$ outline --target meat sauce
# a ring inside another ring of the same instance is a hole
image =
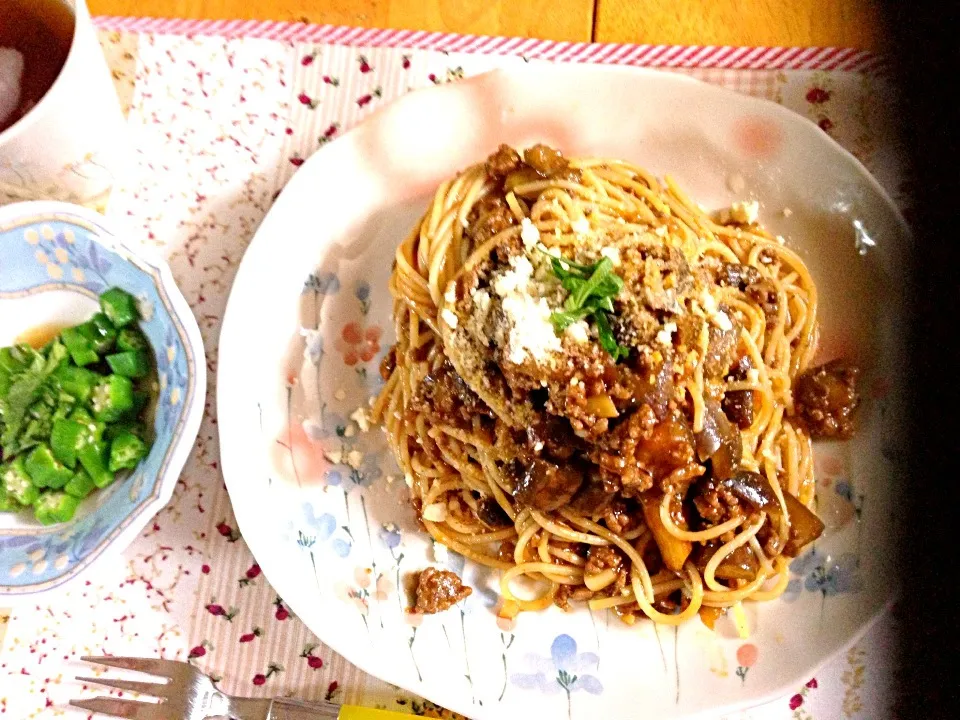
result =
[[[420,614],[433,614],[446,610],[472,594],[472,588],[464,585],[458,575],[451,571],[428,567],[419,574],[415,592],[415,601],[413,612]]]
[[[692,269],[676,247],[626,250],[619,271],[625,290],[611,323],[619,340],[635,349],[624,362],[616,362],[594,342],[564,349],[570,360],[555,367],[531,368],[493,362],[496,385],[508,399],[529,402],[536,418],[527,427],[505,429],[447,360],[434,363],[417,390],[411,406],[457,426],[479,421],[494,434],[499,467],[518,506],[549,512],[567,508],[603,524],[614,533],[625,533],[644,522],[643,505],[657,505],[669,494],[676,522],[695,531],[736,518],[751,520],[764,513],[771,519],[757,535],[766,553],[793,555],[823,532],[823,524],[796,498],[784,492],[792,527],[787,543],[773,528],[782,506],[764,476],[742,469],[743,445],[741,434],[755,423],[758,403],[753,389],[723,390],[727,383],[745,383],[753,369],[735,312],[722,303],[714,307],[728,322],[715,322],[705,315],[674,314],[681,293],[691,291],[707,272],[711,283],[743,293],[763,310],[768,329],[784,310],[775,284],[750,265],[717,262],[710,270]],[[475,203],[463,233],[477,245],[518,224],[504,197],[513,187],[545,178],[580,180],[580,173],[557,151],[539,144],[521,154],[504,144],[486,161],[487,178],[500,188]],[[857,368],[839,360],[806,371],[794,382],[794,413],[786,419],[805,427],[814,438],[848,439],[854,433],[854,415],[859,404]],[[439,612],[471,593],[455,574],[430,568],[419,576],[417,612]],[[704,398],[704,428],[695,434],[692,427],[693,407],[684,389],[683,367],[687,351],[699,348],[704,331],[708,339],[701,365],[709,397]],[[457,296],[460,303],[490,269],[525,251],[519,239],[512,237],[457,282]],[[717,577],[735,581],[755,577],[759,561],[746,546],[724,561]],[[586,575],[630,565],[619,549],[608,547],[587,547]],[[511,520],[494,499],[477,495],[475,514],[491,531],[510,526]],[[699,545],[690,558],[702,568],[724,540]],[[667,344],[655,339],[671,317],[676,330]],[[651,573],[662,563],[653,543],[647,545]],[[556,602],[563,606],[578,592],[561,585]],[[506,542],[500,550],[512,562],[513,545]],[[383,370],[392,369],[397,358],[387,355]]]

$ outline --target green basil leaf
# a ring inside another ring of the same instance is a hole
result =
[[[588,316],[593,310],[585,308],[580,310],[561,312],[554,312],[551,316],[551,321],[557,334],[561,334],[572,324]]]
[[[605,351],[617,362],[629,354],[629,348],[624,346],[619,345],[612,331],[607,314],[603,312],[597,312],[592,315],[598,332],[598,340]]]

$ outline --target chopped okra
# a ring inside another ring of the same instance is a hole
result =
[[[150,361],[146,353],[142,351],[134,350],[110,355],[106,357],[107,362],[114,373],[118,375],[130,378],[141,378],[149,374],[151,368]]]
[[[58,489],[63,487],[73,476],[72,470],[56,459],[49,445],[42,444],[37,446],[30,452],[25,461],[25,468],[34,485],[40,488],[49,488]]]
[[[124,290],[114,287],[103,293],[100,297],[100,304],[103,312],[117,328],[122,328],[136,321],[139,317],[135,298]]]
[[[25,459],[21,456],[0,467],[0,481],[4,485],[8,498],[17,502],[22,506],[32,505],[39,495],[39,491],[33,483],[24,466]]]
[[[37,521],[44,525],[67,522],[73,518],[79,504],[79,499],[64,492],[48,492],[41,497],[34,503],[34,511]]]
[[[145,443],[138,437],[129,431],[125,431],[116,436],[111,442],[109,460],[109,471],[114,472],[125,469],[132,469],[145,457],[147,450]]]
[[[149,416],[158,384],[152,349],[138,322],[140,318],[135,297],[120,288],[111,288],[100,296],[100,311],[83,324],[62,329],[53,340],[34,347],[23,343],[0,349],[0,512],[16,512],[32,506],[37,522],[45,525],[72,520],[80,502],[95,491],[127,477],[149,452],[153,418]]]
[[[96,419],[107,422],[115,422],[134,407],[133,386],[129,378],[114,374],[109,376],[97,385],[93,392],[92,403],[93,412]]]
[[[89,365],[98,361],[99,357],[94,346],[93,341],[81,332],[79,328],[68,328],[61,332],[61,337],[63,342],[70,354],[71,358],[76,365],[82,367]]]
[[[96,487],[92,479],[85,469],[80,467],[74,476],[63,488],[64,492],[80,499],[87,497]]]
[[[117,329],[105,314],[99,313],[86,323],[78,326],[77,330],[90,341],[98,355],[102,356],[113,350],[117,336]]]

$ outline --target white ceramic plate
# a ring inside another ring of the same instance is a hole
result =
[[[673,75],[603,67],[532,67],[487,75],[405,96],[311,158],[285,189],[247,252],[233,289],[221,339],[218,402],[224,472],[241,530],[267,576],[288,604],[320,638],[364,670],[473,718],[686,716],[762,702],[807,679],[818,665],[855,639],[890,598],[895,569],[890,567],[896,454],[901,276],[910,239],[896,208],[862,166],[814,125],[778,106]],[[750,639],[740,639],[727,618],[711,633],[697,619],[676,631],[643,622],[628,628],[610,615],[584,610],[522,615],[515,625],[498,624],[494,614],[496,577],[452,554],[440,563],[461,571],[476,592],[456,608],[411,626],[400,585],[406,575],[434,562],[432,548],[413,523],[406,492],[379,431],[361,432],[348,416],[380,388],[377,363],[391,343],[390,303],[386,285],[395,248],[424,209],[436,185],[505,142],[520,147],[543,141],[573,155],[611,156],[636,162],[659,174],[671,173],[699,202],[712,209],[749,196],[761,201],[761,220],[804,255],[821,291],[824,359],[843,353],[864,365],[869,398],[862,411],[862,429],[854,442],[816,447],[821,514],[829,526],[823,540],[791,565],[791,586],[779,602],[747,605]]]

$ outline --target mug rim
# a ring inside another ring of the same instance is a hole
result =
[[[67,66],[76,54],[81,15],[88,20],[90,19],[89,10],[86,4],[86,0],[59,0],[68,4],[72,3],[74,18],[73,33],[69,50],[64,62],[52,84],[31,109],[6,130],[0,131],[0,147],[16,136],[23,133],[25,128],[29,128],[33,118],[38,115],[38,110],[47,103],[48,99],[62,83]]]

